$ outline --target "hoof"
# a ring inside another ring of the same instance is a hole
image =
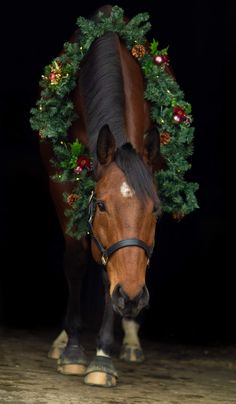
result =
[[[84,380],[85,384],[94,386],[107,387],[112,387],[116,386],[118,377],[117,373],[110,358],[101,356],[96,356],[95,358],[90,364],[86,372],[86,375]]]
[[[116,377],[113,376],[109,374],[102,372],[93,372],[87,375],[86,375],[84,380],[85,384],[93,386],[108,387],[112,387],[116,386]]]
[[[58,364],[57,371],[62,374],[66,375],[70,375],[83,376],[85,373],[87,368],[88,362],[84,350],[81,346],[77,345],[68,345],[63,352],[61,356],[58,361]]]
[[[121,349],[120,355],[120,359],[126,362],[133,362],[140,363],[144,361],[144,355],[141,347],[137,346],[125,345],[123,345]]]
[[[66,346],[68,341],[68,337],[66,332],[63,330],[56,339],[53,343],[48,353],[48,358],[55,359],[59,359],[63,352]]]
[[[87,367],[85,365],[73,364],[64,364],[62,365],[58,365],[57,370],[60,373],[64,375],[68,375],[83,376],[85,375]]]
[[[56,347],[52,346],[48,353],[48,358],[57,360],[58,359],[59,359],[63,352],[65,348],[66,347]]]

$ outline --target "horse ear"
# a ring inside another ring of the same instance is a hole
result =
[[[97,144],[97,156],[98,160],[101,165],[106,165],[113,161],[114,157],[115,149],[115,140],[113,134],[112,134],[108,125],[104,125],[100,130],[98,137]]]
[[[153,171],[158,171],[161,169],[165,168],[166,164],[163,156],[161,155],[160,150],[160,135],[158,130],[154,125],[148,132],[145,136],[144,143],[144,158],[148,164],[152,167]]]

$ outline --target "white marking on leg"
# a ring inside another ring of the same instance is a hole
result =
[[[111,356],[107,354],[101,349],[97,349],[96,356],[101,356],[110,358],[109,357]]]
[[[125,182],[123,182],[120,188],[120,191],[123,197],[126,198],[130,198],[134,196],[135,192],[134,190],[130,188],[128,184]]]
[[[63,348],[67,345],[68,340],[68,336],[65,330],[63,330],[53,342],[52,346],[54,347]]]
[[[123,345],[136,346],[140,348],[141,347],[138,335],[138,332],[140,327],[138,323],[133,320],[129,320],[124,318],[122,320],[122,327],[124,332]]]
[[[68,341],[68,337],[67,334],[65,330],[63,330],[59,335],[53,342],[51,347],[48,353],[48,357],[52,359],[59,359],[66,346]]]

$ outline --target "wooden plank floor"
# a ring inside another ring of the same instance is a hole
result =
[[[83,382],[83,378],[59,375],[56,371],[56,364],[54,360],[47,358],[47,352],[56,333],[47,331],[3,329],[0,333],[0,404],[48,404],[149,404],[153,403],[170,404],[216,404],[220,403],[229,404],[236,403],[236,346],[223,346],[201,347],[185,346],[178,344],[166,344],[157,342],[143,341],[143,346],[146,358],[144,364],[128,364],[118,361],[118,349],[114,358],[114,362],[119,374],[119,383],[115,388],[109,389],[86,386]],[[88,350],[88,355],[92,358],[95,351],[93,344],[96,336],[84,335],[82,343]]]

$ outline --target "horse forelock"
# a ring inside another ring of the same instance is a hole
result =
[[[155,208],[160,211],[160,201],[157,195],[157,191],[154,182],[152,172],[144,162],[139,154],[138,154],[130,143],[126,143],[117,149],[115,155],[115,162],[125,175],[128,184],[142,203],[145,204],[147,198],[151,198],[153,200]]]

